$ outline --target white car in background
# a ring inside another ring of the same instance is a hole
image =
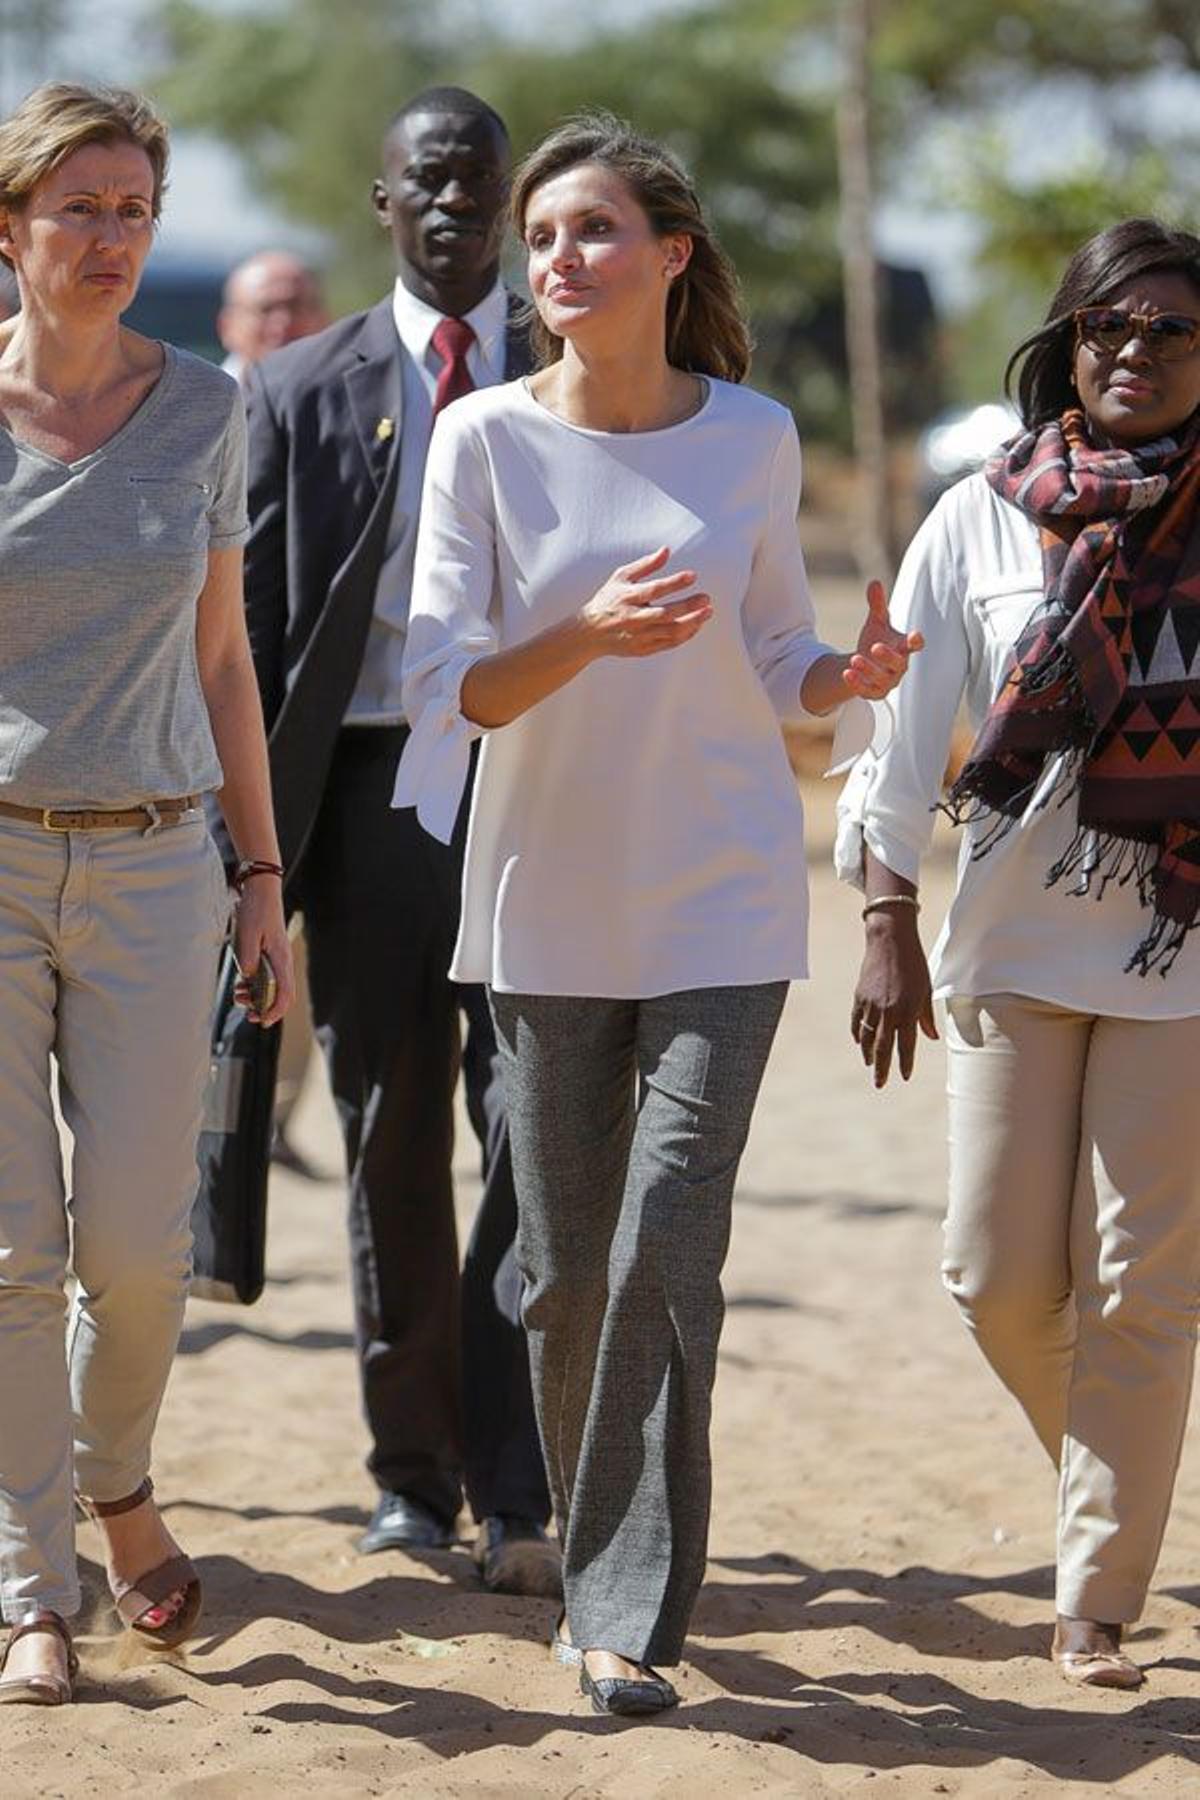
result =
[[[928,511],[942,494],[959,480],[981,467],[985,460],[1021,426],[1019,416],[1010,404],[1002,402],[990,402],[965,409],[955,409],[939,415],[923,432],[918,443],[919,467],[919,492],[923,510]]]

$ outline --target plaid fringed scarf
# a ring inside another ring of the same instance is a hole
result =
[[[1167,972],[1200,914],[1200,426],[1144,446],[1096,448],[1089,443],[1083,412],[1074,410],[1046,426],[1018,435],[986,465],[986,478],[997,493],[1034,519],[1040,531],[1045,595],[1018,638],[1015,663],[945,804],[956,823],[992,814],[995,821],[974,852],[982,856],[1033,801],[1044,806],[1052,793],[1078,796],[1077,831],[1068,850],[1046,874],[1047,885],[1078,875],[1077,893],[1135,879],[1152,919],[1126,970]]]

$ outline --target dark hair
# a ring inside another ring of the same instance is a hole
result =
[[[505,143],[509,143],[509,134],[503,119],[489,104],[470,91],[459,87],[442,85],[425,88],[413,96],[393,115],[386,128],[383,141],[385,148],[397,128],[413,116],[436,113],[488,119]]]
[[[525,218],[533,192],[550,179],[581,163],[597,163],[619,175],[645,213],[656,236],[686,235],[692,242],[691,257],[669,290],[666,323],[667,360],[677,368],[735,382],[743,380],[750,366],[751,343],[734,268],[711,232],[695,192],[682,165],[664,146],[637,133],[626,121],[606,112],[584,112],[567,118],[523,159],[514,176],[510,211],[514,228],[523,239]],[[536,315],[530,326],[534,349],[542,366],[560,359],[564,345]]]
[[[1072,314],[1079,308],[1105,302],[1133,280],[1150,272],[1178,273],[1192,282],[1200,295],[1200,238],[1186,231],[1169,228],[1156,219],[1136,217],[1119,221],[1085,242],[1070,259],[1048,309],[1045,323],[1016,347],[1005,370],[1005,390],[1011,397],[1014,375],[1019,368],[1015,397],[1025,426],[1034,427],[1058,417],[1078,402],[1072,382],[1075,336]]]

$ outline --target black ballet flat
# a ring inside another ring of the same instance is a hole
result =
[[[583,1694],[590,1699],[593,1711],[599,1714],[626,1717],[647,1716],[663,1712],[678,1704],[679,1696],[671,1683],[653,1670],[638,1678],[605,1677],[593,1678],[584,1663],[580,1665],[580,1687]]]

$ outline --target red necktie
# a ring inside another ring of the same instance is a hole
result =
[[[446,405],[474,390],[475,384],[468,366],[467,355],[476,338],[472,327],[463,320],[447,316],[442,319],[432,334],[432,346],[442,360],[443,365],[438,375],[433,402],[434,419]]]

